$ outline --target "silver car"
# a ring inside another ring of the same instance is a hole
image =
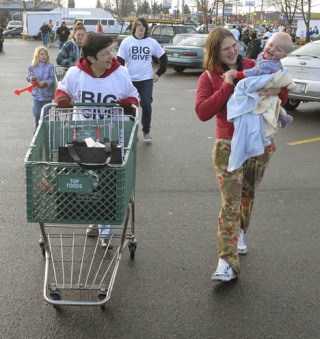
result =
[[[179,73],[183,72],[185,69],[194,68],[203,69],[204,55],[204,51],[208,35],[209,34],[192,34],[177,34],[173,39],[171,44],[165,45],[163,47],[167,55],[168,59],[168,65],[173,67],[174,70]],[[244,43],[237,40],[239,52],[243,57],[246,52],[246,47]]]
[[[320,41],[314,41],[300,47],[292,52],[285,58],[281,60],[282,64],[287,67],[296,85],[294,89],[289,92],[289,99],[285,106],[288,109],[296,109],[301,102],[316,101],[320,102]]]

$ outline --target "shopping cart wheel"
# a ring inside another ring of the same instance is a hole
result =
[[[43,256],[45,259],[45,245],[42,238],[39,240],[39,245]]]
[[[61,296],[57,293],[50,293],[50,296],[52,300],[61,300]]]
[[[61,296],[57,293],[50,293],[50,296],[52,300],[61,300]],[[53,307],[57,310],[58,310],[61,308],[57,305],[53,305]]]
[[[128,246],[128,247],[130,254],[130,259],[132,259],[132,261],[135,257],[135,253],[137,245],[137,243],[135,242],[131,243]]]
[[[98,295],[98,299],[101,300],[102,300],[106,298],[106,294],[102,293],[99,293]],[[105,311],[105,309],[106,305],[104,304],[102,305],[101,306],[101,310],[104,311]]]

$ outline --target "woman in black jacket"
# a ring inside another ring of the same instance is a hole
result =
[[[258,39],[257,37],[257,33],[255,32],[251,32],[250,35],[250,40],[246,53],[246,57],[250,58],[251,59],[256,59],[260,52],[262,51],[261,46],[261,39]]]

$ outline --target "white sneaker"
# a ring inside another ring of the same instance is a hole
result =
[[[86,233],[88,237],[94,237],[99,235],[99,229],[97,224],[92,224],[87,228]]]
[[[101,238],[101,242],[100,244],[102,248],[108,248],[106,249],[111,250],[113,249],[113,245],[111,243],[109,239],[105,238]]]
[[[146,133],[145,135],[144,133],[144,139],[145,143],[150,144],[152,143],[152,137],[150,133]]]
[[[230,264],[223,259],[219,259],[218,266],[216,270],[213,274],[211,278],[211,280],[224,281],[224,282],[232,280],[237,278],[237,274],[234,271]]]
[[[237,248],[238,254],[243,255],[247,253],[248,251],[248,247],[246,243],[244,230],[242,229],[240,229],[240,231],[238,241]]]

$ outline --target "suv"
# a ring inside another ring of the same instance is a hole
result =
[[[176,34],[187,33],[199,34],[196,29],[192,26],[191,25],[169,24],[156,24],[151,28],[150,33],[150,37],[153,38],[158,41],[158,43],[162,45],[170,43]]]

